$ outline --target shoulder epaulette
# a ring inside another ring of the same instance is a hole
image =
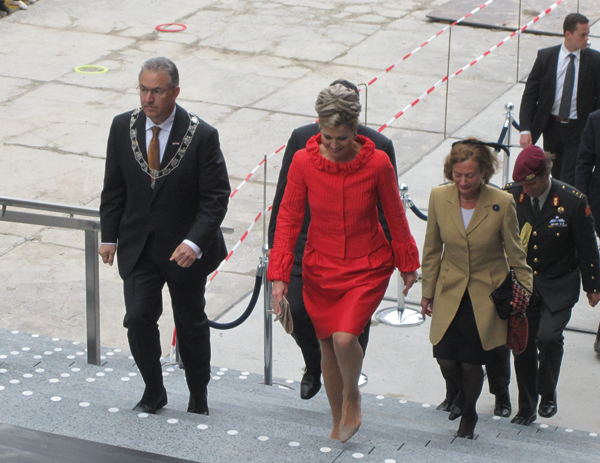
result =
[[[575,188],[569,185],[562,185],[561,190],[572,195],[573,196],[579,199],[583,197],[585,195],[584,194]]]
[[[521,185],[517,182],[512,182],[505,184],[505,185],[503,189],[507,190],[508,189],[518,187]]]

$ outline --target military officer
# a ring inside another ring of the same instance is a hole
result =
[[[534,272],[534,294],[527,312],[529,323],[529,336],[527,349],[522,354],[513,356],[519,392],[519,411],[511,422],[526,425],[537,419],[536,408],[540,395],[539,415],[547,418],[557,414],[556,390],[564,348],[563,331],[571,316],[572,309],[579,298],[581,280],[590,305],[594,308],[600,299],[600,263],[594,228],[594,221],[586,196],[571,186],[560,181],[550,178],[552,163],[551,155],[535,145],[530,145],[521,152],[516,160],[513,175],[514,183],[507,184],[505,189],[514,196],[523,244],[527,254],[527,262]]]

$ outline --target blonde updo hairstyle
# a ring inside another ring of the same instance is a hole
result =
[[[336,84],[325,88],[319,94],[315,104],[315,109],[319,118],[319,127],[335,128],[340,126],[344,126],[354,132],[356,132],[358,125],[358,120],[361,110],[360,98],[354,90],[348,88],[341,84]]]
[[[444,176],[450,181],[454,181],[453,174],[453,165],[459,163],[472,159],[477,162],[480,174],[481,174],[483,183],[488,184],[490,179],[494,174],[498,166],[498,161],[495,153],[487,146],[477,143],[480,141],[474,138],[470,138],[461,143],[456,143],[452,148],[450,153],[446,158],[444,162]]]

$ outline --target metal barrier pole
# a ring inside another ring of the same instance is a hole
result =
[[[505,103],[506,115],[506,121],[508,124],[507,136],[506,145],[510,153],[511,141],[511,137],[512,125],[514,118],[512,112],[514,105],[510,102]],[[504,157],[503,168],[503,185],[509,183],[510,157],[504,152],[503,159]]]
[[[88,363],[96,365],[100,365],[100,356],[101,352],[100,337],[100,313],[99,290],[99,267],[98,244],[98,230],[85,230],[85,257],[86,279],[86,313],[87,335],[87,353]]]
[[[420,311],[405,307],[404,282],[398,270],[398,299],[397,306],[381,309],[375,315],[376,320],[387,325],[401,327],[409,327],[421,325],[425,321]],[[408,186],[403,183],[399,186],[402,202],[406,212],[409,206]]]
[[[264,308],[264,384],[269,386],[273,385],[273,325],[272,314],[269,313],[270,309],[270,305],[272,288],[272,284],[267,277],[268,265],[269,259],[267,255],[268,246],[264,246],[260,264],[263,274],[263,286]]]

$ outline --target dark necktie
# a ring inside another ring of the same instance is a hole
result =
[[[574,81],[575,73],[575,67],[574,62],[575,56],[572,52],[567,56],[571,59],[568,65],[564,81],[563,90],[558,116],[559,118],[564,120],[568,120],[570,115],[571,109],[571,102],[573,94]]]
[[[540,209],[539,200],[536,196],[534,199],[533,197],[533,205],[532,207],[533,211],[534,221],[537,222],[540,216]]]
[[[159,133],[161,128],[157,126],[152,127],[153,136],[150,142],[148,152],[148,164],[151,169],[158,171],[160,168],[160,154]],[[154,183],[154,178],[152,178],[152,183]]]

